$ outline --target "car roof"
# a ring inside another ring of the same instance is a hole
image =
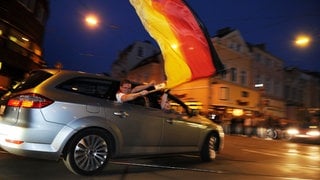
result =
[[[95,76],[105,77],[105,78],[117,81],[118,81],[120,80],[111,77],[105,74],[101,73],[90,73],[82,71],[69,70],[61,69],[36,69],[38,70],[34,70],[30,72],[41,71],[45,71],[49,73],[54,75],[59,73],[71,75],[77,75],[77,76],[81,74],[87,76],[92,76],[97,77]]]

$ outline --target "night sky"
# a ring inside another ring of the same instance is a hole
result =
[[[46,26],[46,33],[44,43],[44,57],[49,67],[53,67],[56,62],[62,62],[64,69],[78,70],[95,73],[109,72],[112,64],[117,57],[119,52],[136,41],[150,40],[157,47],[156,42],[151,38],[142,25],[132,6],[128,0],[50,0],[50,14],[48,22]],[[294,66],[304,70],[319,71],[320,67],[320,2],[317,0],[185,0],[198,15],[206,27],[210,35],[213,36],[217,30],[226,27],[230,27],[239,30],[245,41],[254,44],[266,43],[267,51],[275,56],[283,60],[286,66]],[[93,12],[100,17],[99,27],[95,29],[85,26],[84,17],[88,12]],[[299,48],[294,45],[295,36],[299,34],[306,34],[312,37],[311,45],[306,48]]]

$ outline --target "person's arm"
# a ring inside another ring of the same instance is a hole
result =
[[[166,108],[168,101],[168,97],[167,99],[168,94],[166,93],[164,93],[161,98],[161,109],[166,109],[167,107]]]
[[[123,102],[130,101],[135,99],[141,96],[143,96],[149,93],[147,92],[149,91],[144,90],[136,93],[124,94],[120,97],[122,103]]]
[[[134,87],[131,91],[131,93],[135,93],[146,89],[150,87],[155,85],[155,81],[152,81],[147,84],[141,85]]]

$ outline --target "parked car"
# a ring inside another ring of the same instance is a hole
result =
[[[121,157],[168,154],[187,153],[197,153],[203,161],[210,161],[215,159],[217,153],[223,149],[224,135],[222,128],[208,119],[192,112],[184,103],[169,93],[169,101],[180,106],[175,106],[174,110],[168,111],[159,110],[158,99],[163,91],[156,91],[129,103],[119,103],[115,101],[115,94],[119,87],[119,81],[104,75],[94,74],[64,70],[50,69],[42,69],[31,72],[29,77],[17,85],[1,98],[0,119],[0,144],[1,148],[13,154],[30,157],[52,160],[62,159],[69,170],[76,174],[83,175],[93,175],[101,172],[109,160]]]

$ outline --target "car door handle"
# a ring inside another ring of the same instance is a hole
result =
[[[166,122],[170,124],[173,124],[173,119],[169,118],[170,119],[166,119]]]
[[[122,118],[125,118],[129,116],[129,114],[124,111],[120,111],[118,112],[114,112],[113,114]]]

